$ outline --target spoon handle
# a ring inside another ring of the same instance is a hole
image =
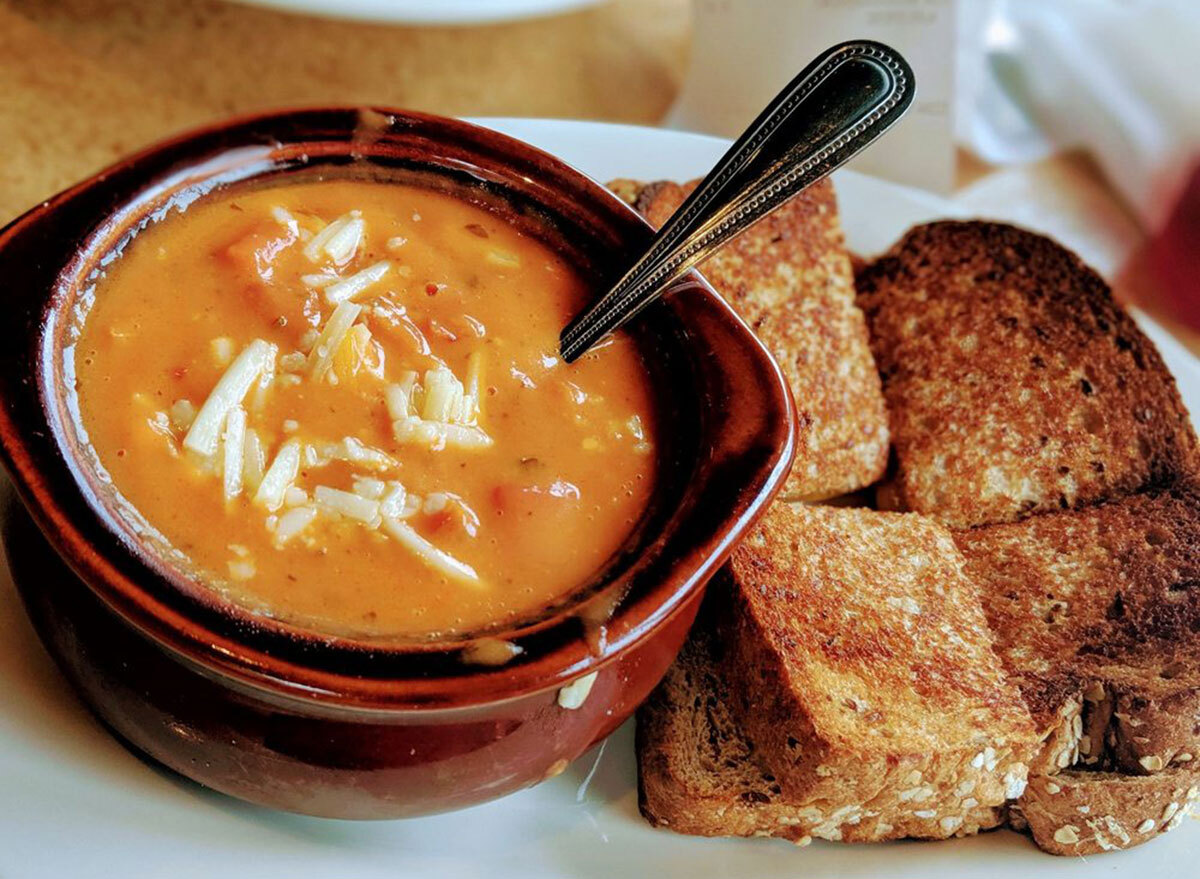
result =
[[[911,69],[897,51],[877,42],[857,40],[835,46],[813,61],[769,104],[656,235],[646,253],[618,280],[611,290],[574,318],[560,335],[562,359],[570,363],[657,298],[665,288],[731,238],[856,155],[901,117],[912,101],[915,85]]]

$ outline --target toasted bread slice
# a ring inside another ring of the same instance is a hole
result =
[[[992,640],[975,585],[963,573],[963,561],[947,529],[922,516],[860,510],[776,505],[732,556],[731,609],[724,628],[729,646],[727,669],[741,724],[788,796],[871,804],[888,811],[910,836],[928,822],[959,816],[965,798],[989,807],[1019,795],[1036,737],[1019,690],[1009,682],[992,648]]]
[[[866,316],[888,406],[898,469],[880,499],[881,506],[921,511],[957,527],[1011,521],[1033,512],[1077,507],[1171,481],[1196,470],[1196,439],[1173,380],[1154,347],[1112,297],[1108,286],[1073,254],[1047,238],[1010,226],[984,222],[940,222],[914,228],[887,254],[858,275],[859,303]]]
[[[1107,772],[1068,770],[1056,775],[1032,777],[1019,806],[1020,824],[1043,850],[1057,855],[1084,855],[1132,847],[1174,828],[1188,815],[1200,794],[1200,771],[1174,768],[1152,776],[1126,776]]]
[[[1015,807],[1039,846],[1058,854],[1079,854],[1137,845],[1167,828],[1170,819],[1157,817],[1165,810],[1179,808],[1178,787],[1192,788],[1200,777],[1200,492],[1190,483],[1123,498],[1085,510],[1039,515],[1018,523],[978,528],[955,535],[971,575],[979,585],[1000,658],[1020,686],[1045,745],[1030,765],[1030,786]]]
[[[715,652],[717,645],[706,625],[698,625],[658,687],[638,710],[636,737],[640,809],[649,822],[681,833],[705,836],[773,836],[801,843],[810,841],[810,822],[801,817],[800,810],[786,803],[774,778],[756,762],[753,745],[744,737],[730,713],[728,690],[717,671]]]
[[[955,538],[967,561],[967,571],[979,585],[999,656],[1020,686],[1041,734],[1060,732],[1066,718],[1074,732],[1054,745],[1055,759],[1038,762],[1035,771],[1051,772],[1076,762],[1062,756],[1065,742],[1075,744],[1083,765],[1149,775],[1173,764],[1200,766],[1200,568],[1200,490],[1190,484],[1143,493],[1084,510],[1036,516],[1022,522],[980,528],[958,533]]]
[[[888,452],[887,419],[875,364],[868,347],[864,320],[854,301],[853,279],[831,183],[825,182],[811,188],[725,246],[699,268],[717,291],[737,310],[779,362],[793,392],[802,429],[798,438],[798,452],[782,496],[786,499],[821,499],[856,490],[877,480],[885,470]],[[677,209],[695,185],[660,182],[640,186],[630,181],[615,181],[609,185],[658,227]]]
[[[860,805],[843,798],[823,801],[811,798],[792,799],[784,795],[773,774],[760,763],[755,747],[745,736],[730,710],[731,696],[721,665],[720,642],[713,636],[711,621],[700,621],[659,687],[637,711],[637,746],[640,810],[651,824],[687,834],[706,836],[771,836],[806,845],[813,837],[853,842],[876,842],[908,835],[942,837],[968,834],[1000,824],[1004,810],[972,802],[967,791],[957,813],[914,821],[909,813],[921,807],[911,803],[899,814],[869,803]],[[970,783],[966,778],[959,783],[965,792]]]

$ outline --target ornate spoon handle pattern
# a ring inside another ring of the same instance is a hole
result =
[[[665,288],[731,238],[849,160],[876,139],[902,116],[913,99],[915,84],[910,66],[889,46],[869,41],[852,41],[835,46],[813,61],[769,104],[657,234],[646,253],[601,297],[571,321],[560,336],[562,358],[570,363],[660,295]]]

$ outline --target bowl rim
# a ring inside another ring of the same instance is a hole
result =
[[[0,231],[0,268],[24,245],[49,247],[49,267],[41,270],[45,289],[21,290],[18,283],[4,292],[19,305],[21,320],[10,320],[10,340],[24,350],[0,355],[0,455],[20,498],[52,545],[87,586],[132,627],[202,673],[282,699],[368,712],[461,707],[503,701],[559,687],[600,667],[647,638],[693,599],[781,487],[794,454],[796,421],[789,387],[777,364],[728,304],[695,274],[682,283],[691,290],[688,310],[677,308],[682,321],[702,312],[742,347],[739,354],[756,372],[762,415],[759,455],[703,547],[667,562],[661,581],[634,602],[618,595],[599,640],[565,636],[566,615],[529,630],[497,631],[495,637],[533,646],[503,666],[464,665],[459,659],[464,643],[369,648],[378,655],[407,652],[424,664],[453,650],[457,674],[370,677],[313,664],[305,653],[315,648],[365,657],[361,643],[260,617],[247,625],[225,600],[211,618],[197,618],[156,598],[140,583],[160,583],[166,572],[119,533],[81,471],[88,466],[67,452],[59,413],[63,395],[53,384],[58,300],[82,281],[83,259],[131,228],[134,206],[146,217],[152,197],[178,192],[183,185],[220,186],[230,154],[253,147],[246,179],[303,166],[324,148],[350,153],[353,147],[417,133],[444,151],[453,143],[483,165],[490,161],[534,187],[560,187],[608,219],[626,247],[648,239],[652,228],[633,209],[585,174],[537,148],[489,128],[451,118],[379,106],[333,106],[265,111],[217,121],[154,144],[121,160],[28,211]],[[46,228],[74,214],[81,231],[44,244]],[[281,651],[255,645],[260,630],[282,632]],[[558,625],[559,641],[542,637]]]

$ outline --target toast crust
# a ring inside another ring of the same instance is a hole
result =
[[[991,648],[991,639],[974,585],[963,575],[962,562],[948,531],[934,521],[915,515],[777,503],[732,555],[728,576],[711,588],[730,602],[719,632],[729,648],[723,664],[738,722],[789,799],[869,806],[885,815],[899,835],[931,837],[940,824],[953,825],[966,809],[999,807],[1020,793],[1037,736],[1017,688],[1008,682]]]
[[[860,804],[841,799],[791,798],[785,795],[770,770],[762,765],[755,747],[738,725],[731,709],[731,693],[723,674],[720,643],[713,634],[711,621],[699,623],[661,684],[637,713],[637,749],[640,811],[651,824],[681,833],[705,836],[776,837],[804,846],[814,838],[850,842],[877,842],[906,837],[935,838],[968,835],[1000,824],[1004,811],[971,800],[968,779],[961,777],[954,781],[964,789],[957,813],[923,818],[913,813],[929,811],[920,804],[886,795]],[[886,785],[892,791],[911,790],[910,769],[896,767]]]
[[[697,625],[664,679],[637,712],[636,743],[640,811],[651,824],[686,834],[705,836],[771,836],[801,843],[811,840],[809,827],[783,799],[774,777],[757,763],[753,745],[746,739],[729,712],[729,692],[717,671],[716,658],[717,643],[704,625]]]
[[[1021,823],[1042,850],[1058,855],[1086,855],[1133,847],[1177,827],[1191,811],[1200,793],[1200,771],[1173,769],[1155,776],[1128,776],[1109,773],[1068,770],[1057,775],[1032,778],[1015,812],[1019,812]]]
[[[801,428],[795,462],[781,495],[784,499],[818,500],[853,491],[875,482],[883,475],[888,455],[887,420],[878,373],[870,351],[864,319],[854,301],[853,276],[842,233],[832,184],[825,180],[802,193],[726,245],[699,267],[703,274],[741,316],[776,358],[793,392]],[[697,184],[662,181],[640,185],[623,179],[608,185],[658,228],[671,216]]]
[[[1136,775],[1151,774],[1172,765],[1200,763],[1200,732],[1195,721],[1200,711],[1200,550],[1200,490],[1192,483],[1124,498],[1081,511],[1035,516],[1023,522],[979,528],[957,534],[955,538],[967,561],[967,572],[978,583],[1001,661],[1018,682],[1036,723],[1044,733],[1056,716],[1071,716],[1081,764]],[[1040,769],[1065,768],[1058,757]]]
[[[1076,256],[1047,238],[1010,226],[984,222],[939,222],[913,228],[889,253],[866,268],[858,277],[858,301],[866,316],[888,406],[898,469],[880,498],[881,505],[924,512],[959,527],[1016,520],[1031,513],[1077,507],[1169,483],[1196,470],[1196,438],[1174,382],[1156,349],[1114,299],[1107,285]]]
[[[893,477],[875,494],[879,505],[926,512],[957,531],[917,515],[775,504],[710,587],[707,614],[659,691],[639,712],[638,747],[641,808],[651,822],[689,833],[858,841],[963,835],[1008,822],[1050,853],[1083,855],[1134,846],[1178,825],[1196,800],[1200,784],[1200,492],[1196,438],[1171,377],[1154,348],[1091,270],[1049,239],[999,224],[946,222],[913,229],[889,254],[861,271],[859,297],[883,380],[895,446]],[[803,351],[813,322],[771,288],[737,291],[744,265],[731,262],[724,292],[764,339],[786,351]],[[687,192],[674,184],[624,187],[622,196],[661,224]]]

